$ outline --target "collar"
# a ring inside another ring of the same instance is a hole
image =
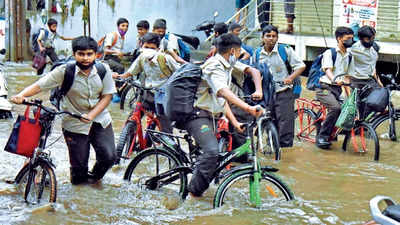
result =
[[[339,48],[337,45],[335,49],[336,51],[336,52],[340,54],[344,57],[350,54],[349,53],[350,48],[348,48],[344,54],[342,53],[340,48]]]
[[[119,39],[125,40],[125,36],[121,36],[117,28],[117,31],[115,31],[117,34]],[[125,35],[126,35],[126,34],[125,33]]]
[[[94,63],[93,65],[89,75],[86,77],[89,77],[95,74],[97,74],[97,70],[95,66],[94,67]],[[76,64],[75,68],[75,72],[76,70],[75,74],[82,73],[80,74],[84,74],[86,75]]]
[[[216,59],[223,64],[224,67],[228,69],[232,67],[231,66],[229,62],[221,55],[220,55],[218,52],[215,56]]]
[[[261,54],[262,53],[266,55],[269,55],[274,52],[277,53],[278,53],[278,42],[277,42],[271,52],[269,53],[266,51],[264,46],[262,46]]]

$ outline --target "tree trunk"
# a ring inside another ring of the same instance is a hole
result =
[[[21,62],[25,60],[30,60],[29,55],[29,48],[30,50],[29,41],[29,35],[26,30],[26,19],[25,13],[26,9],[25,4],[25,0],[6,0],[6,39],[7,59],[11,61]]]

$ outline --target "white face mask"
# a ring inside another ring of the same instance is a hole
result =
[[[235,65],[236,61],[237,63],[237,57],[236,59],[235,55],[230,55],[229,59],[229,63],[231,66]]]

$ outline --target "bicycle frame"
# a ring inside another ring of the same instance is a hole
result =
[[[142,104],[143,103],[137,102],[135,108],[131,114],[127,121],[133,121],[135,122],[137,127],[136,131],[133,135],[132,140],[133,140],[131,145],[129,146],[128,157],[132,154],[137,139],[138,139],[139,145],[139,149],[142,150],[146,148],[148,143],[146,137],[143,133],[143,129],[141,121],[143,117],[144,113],[146,116],[146,127],[149,128],[154,124],[159,128],[161,127],[160,122],[157,117],[153,112],[149,112],[145,110]]]
[[[315,143],[315,139],[310,137],[310,134],[316,130],[316,128],[315,124],[316,124],[325,120],[326,118],[327,113],[326,111],[326,107],[322,105],[319,101],[311,100],[304,98],[300,98],[296,99],[296,107],[298,112],[298,116],[300,123],[300,130],[298,134],[295,135],[300,139],[302,139],[310,142]],[[310,119],[312,118],[308,118],[307,125],[308,126],[302,127],[304,118],[303,119],[304,112],[303,114],[304,109],[307,109],[313,112],[318,116],[318,114],[320,115],[315,121],[311,122]]]

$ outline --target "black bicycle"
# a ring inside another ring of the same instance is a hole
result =
[[[42,100],[37,99],[32,101],[25,101],[21,104],[35,106],[40,110],[40,119],[39,119],[42,129],[38,147],[33,151],[33,155],[18,173],[14,181],[19,191],[24,193],[24,198],[27,203],[38,204],[43,199],[49,202],[56,202],[57,190],[57,183],[54,171],[55,166],[51,158],[51,152],[46,147],[47,140],[52,131],[53,122],[55,119],[56,115],[66,114],[78,119],[83,118],[79,115],[64,111],[58,112],[51,108],[46,107],[42,105]]]
[[[392,141],[398,141],[397,134],[400,134],[400,124],[397,122],[400,122],[400,108],[395,108],[392,99],[393,91],[400,91],[400,85],[396,83],[393,74],[387,74],[379,75],[391,82],[385,86],[385,87],[389,93],[389,100],[388,109],[381,113],[374,113],[372,117],[368,121],[375,130],[379,138],[388,139]]]
[[[261,201],[264,200],[275,202],[292,200],[294,198],[293,194],[286,184],[277,176],[273,174],[279,170],[271,167],[261,167],[257,157],[253,132],[255,128],[261,126],[262,119],[254,119],[253,123],[246,124],[246,143],[230,152],[223,152],[219,154],[217,170],[214,174],[214,183],[220,184],[214,198],[214,207],[218,207],[224,204],[236,205],[246,199],[246,202],[259,207],[263,205]],[[168,195],[179,195],[183,201],[188,194],[187,190],[188,174],[192,173],[195,160],[198,155],[202,153],[200,148],[192,143],[192,138],[188,135],[181,137],[170,134],[154,131],[149,131],[150,137],[157,142],[161,143],[161,147],[153,147],[140,152],[131,162],[128,166],[125,172],[124,179],[145,188],[149,190],[156,190]],[[251,155],[249,163],[243,164],[226,171],[226,166],[245,153]],[[182,149],[179,139],[184,139],[188,142],[190,158]]]

